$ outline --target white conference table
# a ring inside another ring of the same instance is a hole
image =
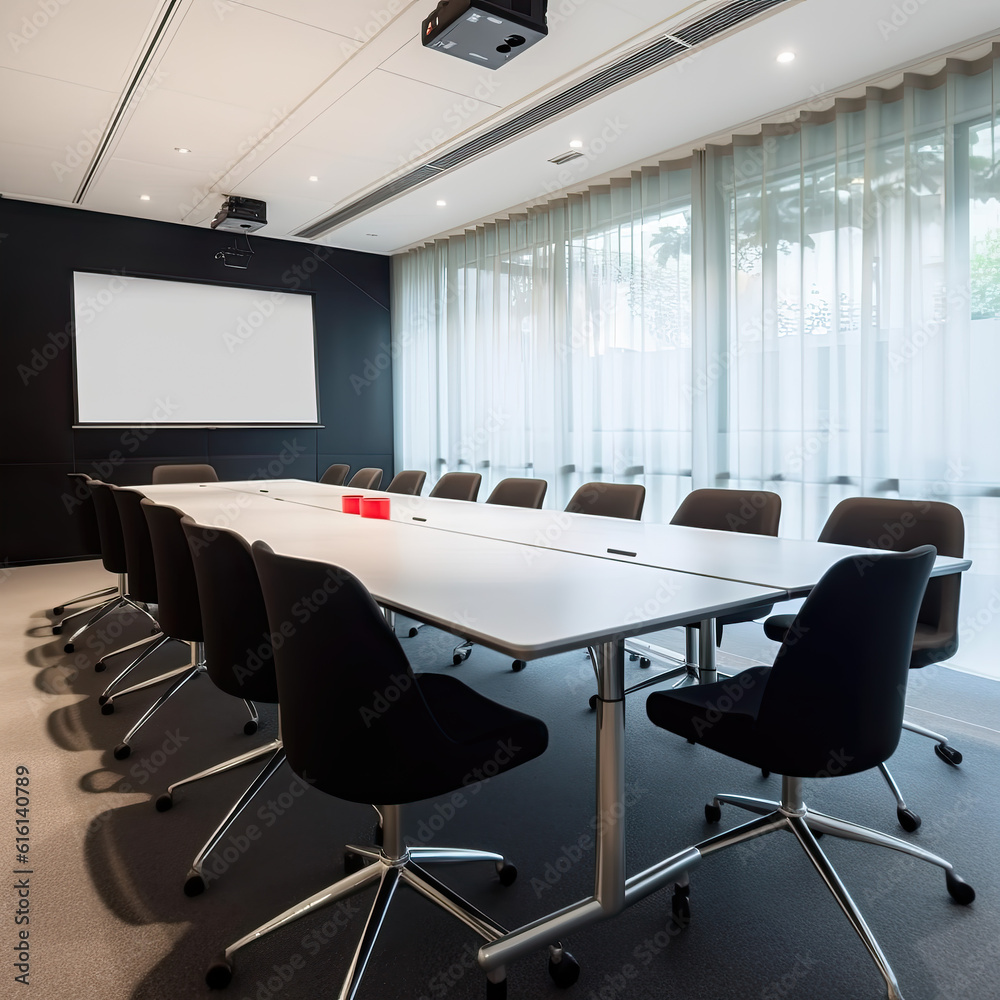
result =
[[[861,564],[879,549],[667,524],[659,524],[559,511],[530,509],[353,489],[297,480],[233,482],[219,485],[231,491],[257,495],[341,513],[341,501],[344,494],[390,498],[390,519],[395,522],[521,543],[535,550],[551,549],[751,584],[784,592],[782,599],[805,596],[831,565],[842,558],[853,557]],[[692,667],[696,658],[701,681],[715,681],[715,617],[697,621],[700,638],[696,657],[690,635],[685,666]],[[971,560],[938,556],[931,576],[966,571],[971,565]],[[655,649],[644,642],[633,648]],[[524,558],[534,561],[532,550]]]
[[[340,513],[340,496],[350,491],[384,498],[387,494],[292,481],[136,486],[152,500],[177,507],[203,524],[230,528],[250,542],[262,539],[278,552],[338,565],[357,575],[381,605],[438,626],[514,658],[527,660],[589,646],[597,673],[597,824],[594,894],[480,947],[479,966],[494,975],[512,960],[557,941],[575,929],[611,915],[688,872],[702,857],[692,847],[629,877],[625,867],[624,643],[628,637],[696,621],[711,627],[717,615],[780,600],[810,589],[831,564],[847,554],[863,557],[871,551],[767,538],[768,547],[759,549],[767,564],[750,575],[782,580],[787,586],[765,586],[734,579],[721,558],[720,541],[731,545],[736,563],[748,565],[756,536],[577,515],[392,495],[391,520],[378,520]],[[967,561],[942,561],[937,574],[964,570]],[[717,567],[716,574],[677,568],[676,564]],[[543,525],[566,525],[570,525],[551,537]],[[702,539],[710,555],[699,555],[697,539]]]

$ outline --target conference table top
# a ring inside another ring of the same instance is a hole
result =
[[[275,497],[236,491],[220,484],[136,486],[150,500],[175,506],[202,524],[231,528],[249,542],[263,539],[277,552],[341,566],[358,577],[380,604],[522,660],[526,660],[633,636],[785,597],[781,590],[642,564],[633,564],[462,532],[420,530],[398,520],[377,520],[341,514],[322,507],[283,503]]]
[[[232,491],[258,494],[281,500],[340,512],[343,494],[390,498],[391,521],[504,540],[541,549],[552,549],[729,580],[782,591],[785,598],[805,595],[833,563],[848,556],[863,560],[880,551],[874,546],[867,548],[744,533],[552,511],[351,489],[297,480],[276,480],[215,484]],[[932,576],[964,571],[972,565],[968,559],[938,556]]]

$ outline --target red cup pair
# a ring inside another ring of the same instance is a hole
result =
[[[359,514],[363,517],[381,519],[390,519],[390,498],[369,498],[362,495],[342,495],[342,511],[346,513]]]

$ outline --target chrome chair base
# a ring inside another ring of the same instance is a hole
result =
[[[782,778],[782,801],[777,802],[739,795],[719,794],[706,809],[706,818],[711,822],[718,822],[721,813],[720,804],[732,804],[756,814],[760,817],[694,846],[702,856],[781,830],[793,833],[875,962],[886,984],[888,1000],[903,1000],[895,976],[883,952],[853,900],[816,840],[815,834],[819,833],[889,848],[944,869],[948,892],[956,902],[966,906],[976,898],[973,888],[956,875],[950,862],[915,845],[859,825],[810,810],[802,800],[802,778]]]
[[[198,852],[186,877],[184,888],[185,894],[190,897],[202,894],[215,876],[205,873],[205,863],[228,831],[285,761],[286,757],[279,733],[279,738],[263,746],[174,783],[156,802],[156,808],[163,812],[172,805],[174,791],[179,787],[212,775],[227,771],[265,756],[270,755],[264,767],[230,809]]]
[[[108,699],[102,706],[102,712],[109,714],[113,712],[114,698],[136,690],[140,690],[169,678],[175,678],[174,682],[143,714],[114,749],[113,754],[116,760],[125,760],[131,755],[131,742],[141,729],[165,703],[171,699],[188,681],[206,671],[204,644],[200,642],[190,643],[192,650],[192,657],[189,665],[137,685]]]
[[[503,928],[424,869],[418,862],[445,862],[492,861],[504,885],[513,882],[516,871],[501,855],[484,851],[429,847],[407,848],[403,842],[399,806],[380,807],[383,823],[383,846],[380,850],[354,846],[348,847],[344,862],[354,861],[363,865],[335,883],[296,904],[230,945],[206,975],[206,983],[213,989],[222,989],[230,982],[233,972],[233,956],[246,945],[298,919],[351,896],[370,885],[377,884],[376,895],[338,996],[339,1000],[354,1000],[396,890],[400,884],[406,884],[459,920],[487,941],[495,940],[507,933]],[[505,970],[501,967],[487,975],[491,986],[505,992]]]

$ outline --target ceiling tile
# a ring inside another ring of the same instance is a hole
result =
[[[0,192],[6,195],[47,198],[70,202],[77,189],[89,161],[79,158],[72,167],[66,164],[66,151],[0,141]]]
[[[433,0],[344,0],[336,0],[332,3],[328,0],[236,0],[242,5],[258,9],[339,34],[358,43],[368,40],[408,8],[421,9]],[[416,18],[414,33],[418,35],[423,14]]]
[[[198,0],[189,10],[158,67],[168,89],[273,114],[287,114],[345,61],[339,38],[323,30],[239,4]]]
[[[0,66],[109,91],[120,92],[153,16],[160,5],[160,0],[88,0],[84,3],[61,0],[2,0],[0,7],[0,32],[8,44],[0,46]]]

